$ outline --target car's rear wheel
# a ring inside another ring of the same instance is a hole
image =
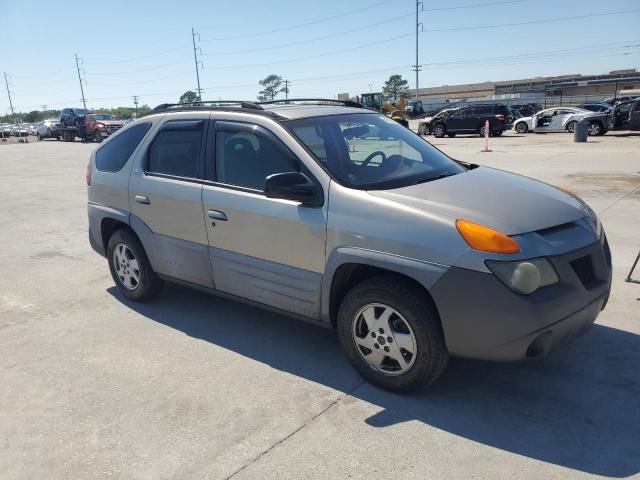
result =
[[[145,251],[137,237],[128,230],[117,230],[110,238],[107,247],[107,256],[111,274],[118,288],[127,298],[137,301],[145,301],[150,300],[158,294],[163,286],[163,282],[152,269]]]
[[[348,292],[339,309],[337,323],[338,336],[345,353],[356,370],[368,381],[382,388],[397,391],[409,391],[427,387],[439,377],[446,366],[449,357],[437,312],[425,293],[409,282],[394,276],[380,276],[363,281]]]
[[[570,121],[566,126],[566,130],[570,133],[574,133],[575,131],[576,121]]]
[[[442,125],[436,125],[433,129],[433,133],[434,137],[438,138],[442,138],[446,135],[446,130],[444,126]]]
[[[515,129],[517,133],[524,134],[522,133],[527,133],[528,129],[528,127],[526,123],[524,122],[518,122],[516,125]]]
[[[480,137],[484,137],[485,135],[485,124],[482,124],[479,128],[478,133]],[[491,128],[491,124],[489,124],[489,134],[491,137],[491,132],[492,132]]]

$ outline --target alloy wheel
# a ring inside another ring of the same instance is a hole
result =
[[[140,285],[140,270],[137,260],[129,247],[123,243],[119,243],[113,251],[113,265],[116,275],[122,286],[128,290],[134,290]]]
[[[415,335],[406,319],[395,309],[387,305],[375,303],[366,305],[359,309],[353,319],[352,336],[356,349],[363,360],[373,369],[381,374],[396,376],[407,372],[414,364],[417,352],[417,345]]]

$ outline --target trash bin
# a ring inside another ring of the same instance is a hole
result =
[[[574,130],[574,142],[587,142],[588,134],[589,120],[585,118],[576,123]]]

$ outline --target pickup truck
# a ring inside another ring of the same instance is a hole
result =
[[[93,138],[94,141],[100,143],[104,139],[124,126],[124,124],[121,120],[117,120],[115,116],[111,114],[106,113],[88,112],[84,118],[84,124],[86,128],[86,136],[89,138]]]

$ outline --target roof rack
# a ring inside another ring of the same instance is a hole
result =
[[[214,110],[223,111],[233,111],[237,112],[242,111],[263,115],[275,118],[282,118],[276,112],[268,111],[261,106],[254,102],[238,100],[228,100],[206,101],[199,101],[179,103],[164,103],[157,106],[141,116],[146,116],[161,113],[190,111],[199,110],[210,111]]]
[[[239,100],[221,100],[215,101],[199,100],[199,101],[176,103],[165,103],[157,106],[152,110],[166,110],[172,108],[183,108],[191,106],[199,107],[214,106],[236,107],[248,109],[264,110],[261,106],[256,103]]]
[[[338,100],[334,99],[312,98],[297,98],[293,99],[281,99],[266,101],[257,102],[258,106],[262,105],[275,104],[294,104],[298,103],[309,104],[321,105],[332,104],[338,104],[350,107],[359,108],[365,108],[365,106],[358,102],[350,100]]]

